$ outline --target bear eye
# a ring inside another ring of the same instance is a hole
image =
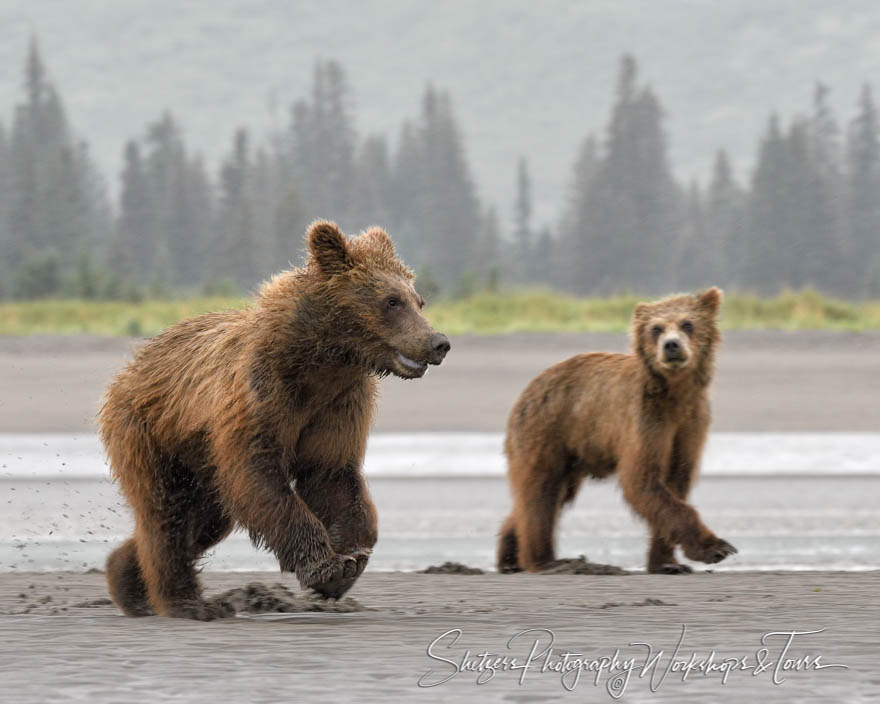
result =
[[[652,327],[651,332],[652,338],[656,341],[663,332],[664,328],[660,325],[656,325]]]
[[[694,326],[692,322],[686,319],[681,325],[682,331],[689,335],[694,332]]]
[[[386,307],[389,309],[395,309],[401,306],[401,300],[396,297],[389,297],[386,302]]]

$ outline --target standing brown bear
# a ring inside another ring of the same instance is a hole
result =
[[[584,478],[603,478],[618,472],[625,499],[650,525],[652,534],[647,566],[648,572],[674,574],[692,571],[675,560],[674,547],[680,544],[687,558],[713,564],[736,552],[735,548],[712,533],[686,499],[698,465],[711,418],[707,393],[713,370],[715,348],[720,338],[716,323],[722,293],[714,287],[698,295],[682,295],[636,306],[631,327],[633,354],[598,353],[578,355],[546,370],[529,384],[511,411],[505,443],[514,507],[501,532],[498,553],[498,571],[539,571],[554,564],[554,532],[561,507],[574,499]]]
[[[148,343],[110,385],[100,417],[100,432],[115,476],[135,513],[135,534],[110,555],[106,566],[110,595],[128,616],[151,614],[208,620],[224,614],[202,599],[194,565],[201,555],[237,526],[247,529],[254,544],[273,550],[283,571],[294,572],[302,585],[329,597],[340,597],[362,573],[377,536],[376,512],[360,470],[377,391],[377,377],[392,374],[407,379],[422,377],[429,364],[440,364],[451,345],[427,323],[421,312],[424,302],[413,286],[413,274],[398,260],[389,236],[377,227],[348,241],[333,222],[315,222],[306,234],[311,257],[304,268],[283,272],[264,284],[253,307],[199,316],[173,326]]]

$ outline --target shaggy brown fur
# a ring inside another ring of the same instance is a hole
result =
[[[634,353],[628,355],[601,353],[579,355],[547,369],[529,384],[513,408],[508,423],[506,446],[514,507],[501,532],[498,550],[498,568],[502,572],[543,570],[555,564],[554,532],[561,507],[574,499],[584,478],[603,478],[617,472],[624,495],[635,511],[649,523],[652,535],[647,568],[654,573],[679,573],[692,571],[674,559],[674,547],[680,544],[687,558],[714,564],[737,550],[713,534],[686,501],[710,423],[707,389],[713,370],[715,347],[720,338],[715,322],[721,299],[720,289],[713,288],[701,294],[679,296],[636,306],[631,329]]]
[[[135,535],[108,557],[107,578],[111,596],[127,615],[138,616],[155,611],[162,615],[206,619],[222,615],[202,599],[194,565],[201,555],[238,525],[246,529],[255,544],[273,550],[283,571],[295,572],[301,584],[327,596],[340,597],[362,573],[377,536],[377,519],[360,469],[377,389],[376,377],[390,373],[405,378],[421,377],[429,364],[439,364],[450,347],[446,337],[434,331],[420,313],[424,302],[414,289],[412,273],[397,259],[389,236],[377,227],[348,241],[333,223],[315,222],[307,234],[311,256],[305,268],[282,272],[264,285],[254,305],[243,310],[199,316],[174,325],[147,344],[109,387],[100,417],[100,432],[116,478],[136,517]]]

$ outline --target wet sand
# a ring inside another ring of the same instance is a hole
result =
[[[712,393],[715,431],[879,431],[880,419],[880,330],[862,333],[822,332],[732,331],[725,334]],[[561,333],[454,337],[451,354],[440,368],[431,368],[424,379],[409,382],[391,378],[383,380],[375,431],[502,431],[509,409],[528,381],[547,366],[583,351],[625,351],[628,346],[626,335]],[[78,336],[74,337],[0,337],[0,432],[91,432],[104,388],[140,342],[132,339]]]
[[[664,652],[654,672],[655,694],[650,689],[651,670],[642,679],[634,669],[622,701],[704,702],[709,701],[866,702],[878,691],[876,624],[880,621],[880,603],[875,599],[878,573],[700,573],[688,576],[434,575],[407,573],[372,573],[368,571],[349,594],[365,610],[348,613],[271,614],[203,623],[152,617],[128,620],[108,603],[101,573],[21,573],[0,575],[0,701],[18,703],[82,700],[97,703],[124,701],[342,702],[433,701],[611,701],[608,673],[582,672],[572,694],[573,671],[565,679],[536,659],[527,670],[500,670],[486,683],[477,685],[478,671],[458,672],[442,658],[460,663],[469,648],[471,666],[478,665],[483,651],[526,660],[537,636],[539,653],[547,644],[547,632],[520,635],[508,649],[509,638],[526,629],[548,629],[554,633],[554,654],[547,664],[558,663],[564,651],[579,653],[589,662],[605,657],[633,658],[636,667],[645,663],[647,647],[628,645],[640,641]],[[785,637],[770,637],[763,672],[753,673],[762,635],[771,631],[825,631],[793,638],[788,659],[821,656],[821,664],[842,664],[848,667],[781,672],[772,682]],[[716,664],[725,658],[748,658],[749,670],[731,672],[725,685],[719,674],[671,672],[659,683],[686,626],[686,631],[675,661],[703,660],[714,650]],[[252,582],[296,584],[293,578],[272,573],[217,573],[203,575],[208,595]],[[427,646],[444,633],[461,628],[459,642],[441,639],[428,657]],[[417,685],[424,676],[423,684],[451,679],[427,690]]]
[[[436,701],[546,702],[559,700],[612,701],[607,673],[568,671],[565,678],[553,670],[565,651],[581,653],[588,666],[615,655],[637,668],[646,661],[646,643],[664,652],[653,673],[632,672],[622,701],[704,702],[709,701],[870,702],[880,687],[877,584],[878,572],[700,573],[688,576],[621,576],[380,573],[368,571],[349,594],[356,607],[291,615],[263,614],[203,623],[158,618],[126,619],[108,602],[102,573],[0,573],[0,702],[21,703],[82,700],[99,704],[121,701],[341,702]],[[768,332],[727,332],[713,393],[716,431],[877,431],[880,427],[880,333]],[[383,381],[376,431],[502,430],[508,409],[525,384],[544,367],[581,351],[627,349],[624,335],[551,334],[455,338],[448,362],[417,382]],[[0,432],[92,432],[103,387],[128,358],[137,341],[88,337],[0,338]],[[449,660],[478,669],[484,651],[525,661],[537,636],[541,653],[550,635],[544,630],[509,640],[525,629],[549,629],[555,638],[552,658],[533,661],[527,670],[455,671]],[[208,596],[256,582],[297,587],[289,574],[208,572],[202,575]],[[749,670],[731,672],[723,685],[721,673],[671,672],[660,682],[685,627],[686,632],[675,660],[700,662],[715,650],[715,662],[746,657]],[[767,656],[760,657],[761,637],[770,631],[823,631],[796,637],[787,657],[802,670],[773,674],[785,638],[770,637]],[[804,669],[803,655],[850,668]],[[457,643],[441,639],[429,658],[428,644],[456,627],[462,631]],[[447,682],[427,689],[417,686],[422,683]]]

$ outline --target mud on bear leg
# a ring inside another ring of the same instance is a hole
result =
[[[666,479],[666,483],[672,494],[683,501],[687,500],[703,441],[693,435],[679,435],[673,440],[672,455]],[[675,544],[668,541],[659,530],[653,528],[647,563],[647,572],[658,574],[688,574],[694,571],[687,565],[679,563],[675,556]]]
[[[652,530],[652,536],[648,556],[648,560],[647,569],[648,573],[661,574],[687,574],[693,572],[692,568],[687,565],[679,563],[675,558],[674,553],[674,546],[670,543],[656,530]]]
[[[201,597],[201,589],[195,569],[196,557],[187,541],[191,528],[180,520],[145,520],[140,516],[137,533],[137,551],[150,602],[156,612],[162,616],[200,620],[210,620],[229,615],[227,609],[206,603]]]
[[[737,551],[732,545],[714,535],[702,522],[696,510],[673,494],[663,483],[655,480],[643,485],[630,479],[623,482],[624,496],[630,504],[666,542],[672,545],[680,544],[688,559],[710,563],[718,562]]]
[[[327,529],[291,485],[288,476],[282,468],[290,464],[290,460],[275,439],[260,433],[258,429],[243,427],[230,422],[228,431],[216,437],[215,457],[224,457],[224,462],[218,463],[215,475],[218,497],[226,508],[228,515],[238,524],[247,529],[253,543],[259,547],[267,547],[277,556],[282,571],[294,572],[303,587],[321,591],[324,585],[345,579],[358,571],[357,557],[334,552]]]
[[[527,571],[534,572],[547,568],[555,563],[555,529],[564,493],[565,485],[562,476],[539,477],[521,489],[515,503],[514,511],[519,552],[519,565]]]
[[[514,517],[512,513],[506,520],[502,527],[499,536],[496,565],[499,572],[504,573],[511,573],[523,571],[519,565],[518,546],[518,542]]]
[[[338,579],[313,587],[320,593],[329,597],[338,598],[348,591],[364,570],[378,537],[377,514],[363,476],[355,462],[339,470],[314,473],[306,479],[297,482],[297,492],[326,528],[334,551],[338,554],[352,556],[357,566],[352,573],[347,572]]]
[[[106,564],[106,578],[110,595],[113,600],[127,616],[136,617],[152,615],[154,611],[149,604],[147,590],[138,560],[136,543],[134,538],[129,538],[109,555]]]

